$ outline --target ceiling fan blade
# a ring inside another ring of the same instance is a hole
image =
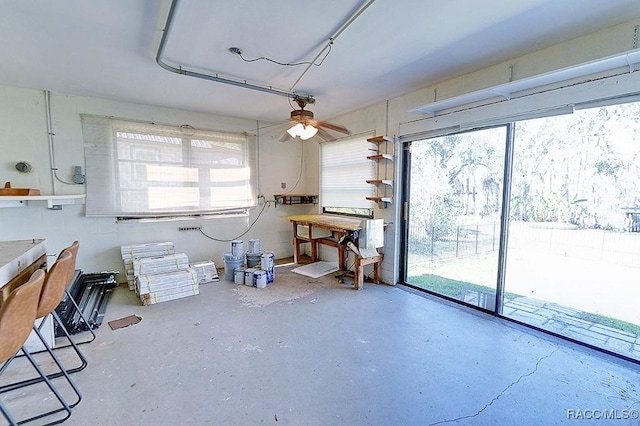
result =
[[[317,127],[318,131],[315,135],[328,142],[336,140],[335,139],[335,138],[326,131],[320,127]]]
[[[285,131],[281,138],[280,137],[279,142],[285,142],[293,138],[291,136],[288,132]]]
[[[324,127],[331,130],[342,133],[347,134],[347,135],[352,133],[349,130],[342,126],[333,124],[326,122],[321,121],[317,121],[317,125],[320,127]]]

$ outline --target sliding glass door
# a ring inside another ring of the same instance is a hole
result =
[[[403,261],[404,283],[634,360],[640,361],[640,160],[640,101],[595,107],[579,106],[573,114],[519,121],[510,125],[414,141],[406,145],[404,198],[405,206]],[[503,194],[509,194],[508,204],[503,210]]]
[[[640,102],[580,110],[571,115],[525,121],[516,124],[514,150],[510,221],[503,315],[573,339],[636,359],[640,359],[640,214]]]
[[[503,184],[503,175],[507,130],[506,126],[422,140],[413,142],[407,160],[409,164],[409,176],[406,231],[405,282],[413,286],[489,310],[494,310],[498,267],[498,255]]]

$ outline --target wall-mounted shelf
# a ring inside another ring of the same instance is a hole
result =
[[[392,197],[366,197],[367,200],[369,200],[377,202],[388,203],[392,203],[393,199]]]
[[[314,204],[317,204],[318,200],[318,194],[277,194],[273,196],[276,204],[289,205]]]
[[[367,139],[368,142],[375,143],[380,143],[393,142],[393,137],[381,135],[379,136],[372,137]]]
[[[384,160],[394,161],[394,155],[381,153],[380,154],[370,155],[372,156],[367,156],[367,159],[374,160],[379,160],[386,159]]]
[[[372,184],[381,184],[388,185],[392,187],[393,187],[393,180],[387,179],[369,179],[371,180],[366,180],[367,183]]]
[[[367,159],[378,162],[376,169],[376,179],[370,179],[365,182],[376,185],[376,197],[366,197],[367,200],[374,201],[380,204],[380,208],[386,208],[393,200],[392,196],[394,184],[392,179],[386,179],[387,175],[390,174],[393,176],[393,162],[396,160],[393,154],[394,150],[394,138],[389,136],[377,136],[366,139],[367,141],[376,145],[376,153],[367,157]],[[391,192],[391,197],[388,193],[386,192]],[[391,172],[388,171],[391,167]]]
[[[76,194],[74,195],[44,195],[30,196],[26,195],[22,196],[0,196],[0,208],[13,207],[25,207],[31,201],[47,201],[47,209],[58,210],[64,205],[84,204],[86,196],[85,194]]]

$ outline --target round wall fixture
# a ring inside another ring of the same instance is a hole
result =
[[[21,173],[29,173],[32,171],[32,167],[31,164],[25,161],[21,161],[21,162],[16,163],[15,168]]]

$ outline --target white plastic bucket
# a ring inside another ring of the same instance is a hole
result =
[[[235,269],[244,265],[244,256],[236,256],[231,253],[225,253],[224,256],[225,275],[224,278],[229,281],[234,281],[234,271]]]
[[[246,257],[247,263],[247,267],[251,267],[260,268],[261,266],[261,259],[263,252],[253,253],[251,253],[247,252]]]
[[[265,271],[261,270],[256,270],[253,275],[254,279],[254,287],[261,288],[261,289],[266,287],[267,283],[267,276]]]

